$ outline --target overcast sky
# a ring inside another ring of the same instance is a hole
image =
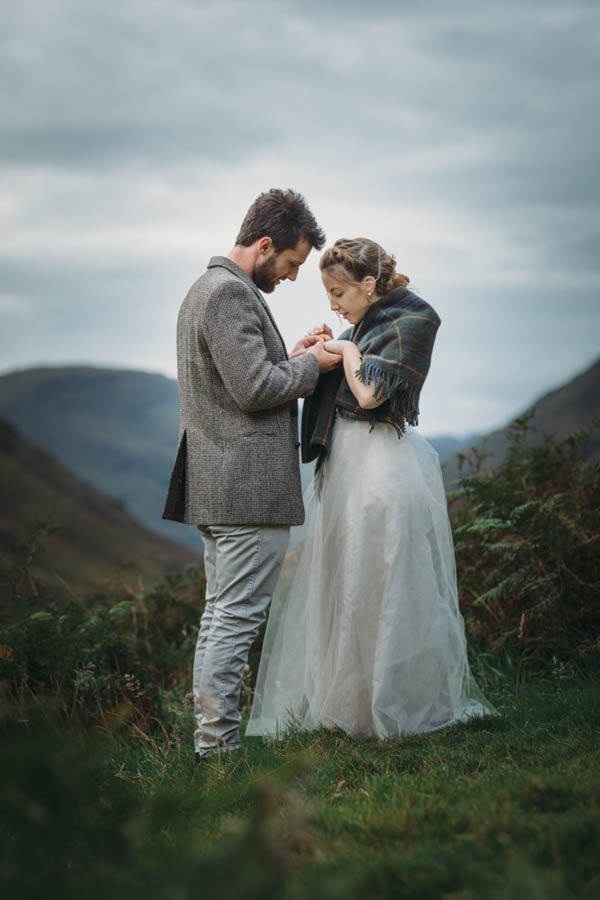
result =
[[[423,432],[462,434],[498,426],[542,394],[587,366],[600,354],[599,111],[600,6],[597,1],[505,0],[500,4],[473,2],[245,2],[186,0],[24,0],[0,5],[1,82],[0,111],[0,372],[42,364],[89,363],[176,374],[175,323],[181,299],[213,254],[228,254],[246,209],[259,193],[275,185],[303,192],[329,239],[365,235],[381,242],[443,319],[421,405]],[[317,253],[312,253],[295,283],[282,284],[268,299],[288,343],[323,319],[339,330],[319,280]]]

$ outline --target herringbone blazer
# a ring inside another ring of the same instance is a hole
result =
[[[297,441],[297,398],[310,394],[318,381],[318,362],[311,353],[289,361],[285,345],[263,296],[246,273],[227,257],[213,257],[206,272],[191,287],[180,309],[177,328],[177,349],[180,410],[180,437],[162,518],[201,525],[234,524],[297,525],[304,521]]]

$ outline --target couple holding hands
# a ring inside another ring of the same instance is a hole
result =
[[[162,517],[197,525],[203,538],[206,593],[193,666],[196,759],[240,748],[240,686],[249,651],[271,604],[247,734],[282,738],[288,729],[339,728],[351,735],[387,738],[441,728],[472,716],[496,712],[476,686],[468,665],[464,625],[458,602],[453,544],[437,452],[416,430],[419,394],[428,371],[439,318],[433,308],[409,288],[409,279],[396,271],[394,257],[367,238],[337,240],[320,258],[321,276],[330,307],[350,326],[335,340],[326,325],[313,330],[288,353],[263,293],[271,293],[283,279],[295,280],[311,249],[322,250],[326,238],[300,193],[274,189],[260,195],[248,210],[230,254],[213,258],[184,299],[176,326],[181,435]],[[304,540],[277,592],[276,586],[289,542],[290,526],[304,523],[305,511],[300,482],[297,399],[304,398],[301,433],[302,461],[316,460],[315,478],[306,495],[307,525]]]

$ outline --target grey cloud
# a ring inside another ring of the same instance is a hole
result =
[[[20,167],[40,165],[71,169],[80,167],[97,169],[99,164],[104,168],[116,165],[143,163],[145,167],[164,164],[175,165],[182,160],[196,159],[198,163],[216,158],[232,162],[258,154],[265,144],[276,145],[281,137],[270,119],[256,115],[246,122],[239,121],[246,142],[233,139],[231,116],[224,109],[208,110],[198,105],[193,121],[186,123],[163,121],[152,124],[128,122],[119,125],[94,123],[84,126],[73,124],[22,127],[13,129],[0,126],[0,161]]]
[[[68,266],[40,262],[35,266],[2,262],[0,266],[0,277],[3,287],[13,299],[12,307],[4,312],[0,303],[0,368],[4,371],[43,362],[55,363],[62,360],[92,361],[98,364],[122,364],[152,370],[168,370],[174,363],[174,325],[179,304],[189,283],[190,273],[185,268],[167,267],[164,262],[145,266],[141,272],[129,266],[81,264],[76,259]]]
[[[266,143],[277,144],[278,132],[268,104],[240,105],[234,92],[248,85],[243,70],[260,68],[244,46],[243,35],[235,35],[221,48],[217,23],[209,5],[173,4],[162,8],[162,19],[151,28],[153,18],[147,5],[126,4],[123,8],[54,3],[55,16],[49,22],[21,19],[13,11],[12,26],[4,40],[1,75],[5,89],[2,109],[0,145],[3,160],[11,162],[93,167],[100,161],[148,160],[154,165],[197,154],[202,157],[245,158]],[[29,45],[17,42],[14,35],[27,28]],[[188,13],[189,21],[183,22],[176,14],[177,8]]]

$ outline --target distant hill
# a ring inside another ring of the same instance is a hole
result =
[[[453,454],[460,452],[470,446],[482,436],[476,432],[463,437],[457,437],[449,435],[438,435],[431,437],[427,437],[427,439],[437,452],[441,461],[446,459]]]
[[[157,374],[109,369],[69,367],[31,369],[0,376],[0,413],[31,439],[57,457],[62,464],[101,491],[121,501],[131,513],[148,527],[173,539],[200,549],[201,543],[197,529],[162,520],[161,516],[179,431],[178,390],[176,381]]]
[[[41,546],[45,549],[32,572],[60,594],[70,593],[81,594],[98,587],[121,569],[119,578],[136,586],[141,576],[147,586],[171,570],[178,570],[198,560],[194,551],[148,530],[124,511],[119,503],[103,495],[68,471],[54,458],[23,436],[10,424],[0,418],[0,542],[4,550],[17,542],[33,522],[44,520],[59,526],[60,530],[43,539]]]
[[[517,418],[526,415],[532,415],[530,424],[532,429],[529,433],[525,442],[527,446],[535,446],[542,443],[545,435],[553,435],[559,438],[565,437],[575,432],[589,428],[593,420],[600,420],[600,359],[589,368],[562,386],[544,395]],[[493,432],[471,444],[476,450],[487,455],[485,463],[486,468],[492,469],[500,464],[505,456],[508,444],[508,434],[510,424]],[[455,454],[445,461],[444,468],[444,478],[447,488],[451,488],[459,475],[459,456]],[[600,459],[600,435],[597,429],[586,446],[584,453],[590,459]]]
[[[200,549],[201,543],[196,529],[162,520],[161,515],[178,436],[179,424],[178,390],[176,381],[160,375],[143,372],[80,367],[30,369],[0,376],[0,413],[32,440],[57,457],[60,462],[99,490],[119,500],[131,513],[148,527],[172,539]],[[444,436],[430,439],[442,459],[465,445],[465,439]],[[311,467],[302,467],[303,482],[307,483],[313,473]]]

